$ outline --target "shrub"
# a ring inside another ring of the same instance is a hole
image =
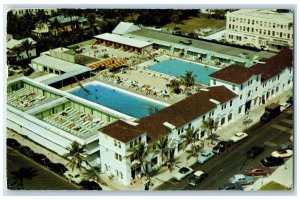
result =
[[[50,170],[55,172],[56,173],[60,175],[62,175],[67,171],[69,170],[62,164],[60,163],[51,163],[49,166]]]
[[[16,140],[12,138],[8,138],[7,141],[7,146],[8,146],[14,149],[17,149],[21,146],[19,142]]]
[[[80,182],[79,185],[83,188],[87,190],[102,190],[102,189],[99,185],[99,184],[93,181],[90,181],[84,180]]]
[[[45,166],[50,166],[52,163],[51,162],[45,155],[41,154],[37,154],[33,155],[32,159],[37,162]]]
[[[26,156],[31,158],[34,154],[35,156],[35,152],[34,152],[27,146],[20,146],[19,148],[19,152]]]

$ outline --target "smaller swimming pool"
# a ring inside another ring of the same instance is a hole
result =
[[[125,114],[140,119],[148,116],[168,106],[164,104],[136,94],[98,82],[95,82],[84,85],[84,88],[90,92],[88,93],[82,88],[77,88],[73,90],[67,91],[70,93],[77,96],[109,108]]]
[[[210,67],[206,67],[206,66],[185,61],[177,59],[169,59],[171,60],[166,60],[153,65],[148,67],[150,70],[158,72],[177,77],[184,76],[187,70],[188,71],[192,71],[194,76],[195,75],[196,75],[195,80],[195,82],[205,85],[209,85],[210,81],[210,79],[209,75],[217,71],[218,71],[218,69]]]

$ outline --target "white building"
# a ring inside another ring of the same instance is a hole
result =
[[[56,12],[57,12],[57,8],[50,8],[46,9],[36,8],[32,8],[28,9],[13,9],[11,10],[14,15],[21,16],[25,15],[26,13],[27,12],[31,14],[36,15],[36,14],[39,10],[43,10],[45,14],[46,15],[50,15]]]
[[[257,64],[249,68],[245,68],[237,66],[232,66],[225,68],[210,75],[212,77],[210,85],[212,86],[215,85],[222,85],[226,87],[236,93],[239,97],[238,103],[239,107],[238,114],[243,116],[248,110],[250,111],[286,90],[292,87],[293,81],[293,70],[292,51],[285,49],[280,52],[275,56],[265,61],[265,63]]]
[[[258,48],[262,48],[277,51],[285,47],[293,48],[293,12],[279,12],[275,10],[244,9],[236,11],[227,13],[226,22],[226,40],[237,44],[244,45],[252,46],[253,45]]]
[[[180,136],[184,134],[186,128],[191,127],[199,129],[197,139],[203,139],[207,137],[207,132],[201,128],[202,121],[211,118],[215,121],[215,126],[223,126],[236,120],[238,116],[237,113],[238,106],[235,106],[239,96],[223,86],[214,86],[200,92],[166,108],[152,115],[140,120],[135,124],[126,123],[120,120],[100,129],[100,134],[99,138],[101,163],[102,170],[109,176],[113,175],[117,180],[126,185],[130,184],[140,173],[149,172],[161,166],[166,161],[163,161],[160,153],[151,153],[146,158],[149,164],[142,163],[139,159],[133,157],[131,149],[143,142],[146,146],[156,141],[162,136],[168,138],[168,158],[176,157],[185,152],[182,140]]]
[[[29,37],[30,38],[25,38],[20,40],[12,39],[8,40],[7,45],[7,49],[8,55],[15,55],[14,57],[16,61],[22,60],[34,57],[36,56],[36,41]],[[26,50],[26,49],[21,48],[23,43],[24,43],[27,39],[31,47]]]
[[[71,94],[56,89],[24,77],[8,82],[7,87],[7,128],[11,129],[22,135],[26,136],[32,140],[53,151],[60,155],[68,153],[67,147],[69,147],[72,142],[76,141],[82,145],[86,145],[88,155],[87,159],[93,166],[100,166],[100,159],[98,129],[107,125],[119,119],[126,119],[130,117],[118,112],[89,101],[77,97]]]

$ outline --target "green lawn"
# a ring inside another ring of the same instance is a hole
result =
[[[179,28],[178,31],[189,33],[192,33],[197,29],[205,28],[218,29],[226,26],[226,20],[223,20],[209,19],[206,17],[203,16],[199,17],[190,17],[189,19],[185,20],[182,21],[176,24],[174,22],[164,25],[163,28],[172,28],[174,29],[175,27]]]
[[[11,178],[11,172],[19,170],[22,167],[26,168],[30,167],[34,168],[36,172],[36,176],[33,177],[32,180],[24,179],[23,185],[25,190],[79,190],[80,188],[61,177],[50,171],[44,168],[35,162],[31,160],[17,152],[9,148],[7,150],[7,179]]]
[[[260,190],[266,191],[267,190],[289,190],[288,188],[276,182],[272,181],[268,183],[267,184],[260,188]]]

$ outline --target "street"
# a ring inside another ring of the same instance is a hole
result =
[[[226,183],[229,178],[230,177],[235,174],[244,174],[244,170],[249,167],[258,166],[260,160],[271,155],[272,152],[275,151],[278,145],[289,141],[289,138],[293,130],[292,114],[282,113],[282,114],[270,122],[266,124],[259,122],[245,131],[249,136],[245,139],[233,145],[228,151],[214,157],[202,165],[196,163],[191,167],[195,170],[201,170],[208,173],[208,177],[195,187],[188,185],[188,179],[191,175],[180,182],[172,179],[156,188],[156,190],[217,190],[218,187]],[[260,145],[265,147],[265,151],[254,159],[247,159],[246,153],[253,145]],[[179,166],[184,166],[184,163],[180,163]]]

